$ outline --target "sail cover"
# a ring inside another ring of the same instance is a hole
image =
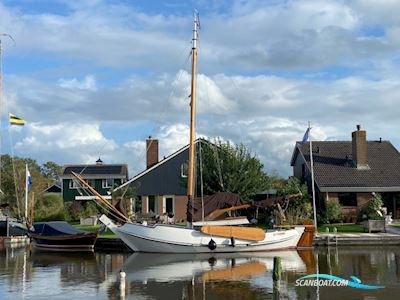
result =
[[[61,221],[53,221],[51,222],[42,222],[34,223],[34,233],[42,235],[51,236],[72,235],[77,234],[86,233],[86,231],[83,231],[76,228],[69,224],[69,223]]]
[[[204,216],[206,217],[215,210],[220,209],[226,208],[243,204],[243,201],[241,200],[239,195],[233,193],[227,192],[218,192],[218,193],[211,195],[203,197],[204,209]],[[202,220],[202,204],[201,197],[193,198],[193,206],[190,200],[188,203],[187,210],[187,218],[188,222],[194,222]]]

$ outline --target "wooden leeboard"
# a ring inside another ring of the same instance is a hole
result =
[[[240,239],[255,241],[260,241],[264,240],[265,236],[265,231],[259,228],[249,227],[224,226],[216,226],[209,225],[201,227],[201,232],[205,234],[217,236],[228,237],[232,237]]]

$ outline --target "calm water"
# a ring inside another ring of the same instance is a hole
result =
[[[313,251],[285,251],[273,253],[241,254],[232,254],[211,256],[206,255],[116,254],[99,253],[89,254],[61,254],[32,252],[28,249],[0,249],[0,299],[160,299],[332,299],[400,299],[400,247],[366,247],[342,248],[320,248]],[[322,273],[336,275],[347,279],[353,275],[359,278],[363,284],[386,286],[379,290],[364,290],[347,287],[296,287],[295,282],[299,277],[318,272]],[[273,257],[279,255],[282,259],[282,278],[278,290],[274,285],[272,279]],[[121,295],[118,277],[121,268],[126,272],[126,284],[125,295]]]

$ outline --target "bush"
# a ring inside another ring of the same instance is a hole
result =
[[[81,217],[86,218],[93,216],[98,214],[98,211],[96,203],[92,201],[88,201],[84,206],[84,209],[81,214]]]
[[[341,207],[340,203],[336,200],[328,200],[326,204],[326,217],[327,219],[330,223],[341,222],[343,217],[342,216]]]
[[[301,199],[296,201],[296,200],[292,201],[288,208],[286,212],[286,216],[288,224],[301,224],[306,220],[310,219],[312,216],[312,206],[309,200],[307,199]]]
[[[68,219],[71,221],[76,221],[80,219],[82,208],[81,202],[77,201],[73,201],[65,204],[65,207],[68,214]]]
[[[35,203],[34,214],[35,221],[53,221],[62,220],[62,221],[67,219],[67,213],[64,207],[63,199],[59,195],[55,194],[46,194],[42,197],[37,199]]]
[[[368,220],[380,220],[384,219],[383,212],[382,213],[383,201],[381,195],[378,193],[373,193],[373,197],[369,202],[367,206],[363,211],[362,213],[366,215]]]

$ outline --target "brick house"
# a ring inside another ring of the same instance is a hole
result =
[[[65,202],[77,200],[82,201],[93,200],[95,196],[86,194],[83,189],[79,188],[79,186],[71,173],[72,171],[81,175],[82,178],[88,183],[98,192],[108,200],[111,200],[111,196],[108,193],[111,189],[122,184],[128,180],[128,168],[126,164],[105,164],[99,159],[96,164],[86,165],[66,165],[63,167],[62,174],[60,177],[61,181],[62,196]]]
[[[140,212],[144,214],[152,212],[158,215],[162,215],[168,213],[174,214],[175,220],[186,220],[187,200],[188,202],[187,191],[188,162],[189,154],[189,144],[174,153],[166,157],[159,161],[158,156],[158,140],[150,138],[146,142],[146,169],[133,177],[119,188],[122,188],[128,184],[135,189],[136,194],[141,206]],[[195,142],[196,147],[205,141],[198,138]]]
[[[352,141],[313,141],[312,145],[314,169],[314,180],[316,192],[317,208],[324,209],[326,202],[335,199],[342,205],[342,211],[345,221],[352,221],[356,220],[360,212],[367,204],[374,192],[381,193],[384,200],[384,205],[394,218],[400,218],[400,204],[398,200],[400,192],[400,154],[390,141],[384,141],[380,139],[376,141],[366,141],[366,130],[361,130],[358,124],[357,130],[352,133]],[[306,182],[311,192],[310,144],[297,142],[294,149],[291,161],[294,176],[302,182]]]

